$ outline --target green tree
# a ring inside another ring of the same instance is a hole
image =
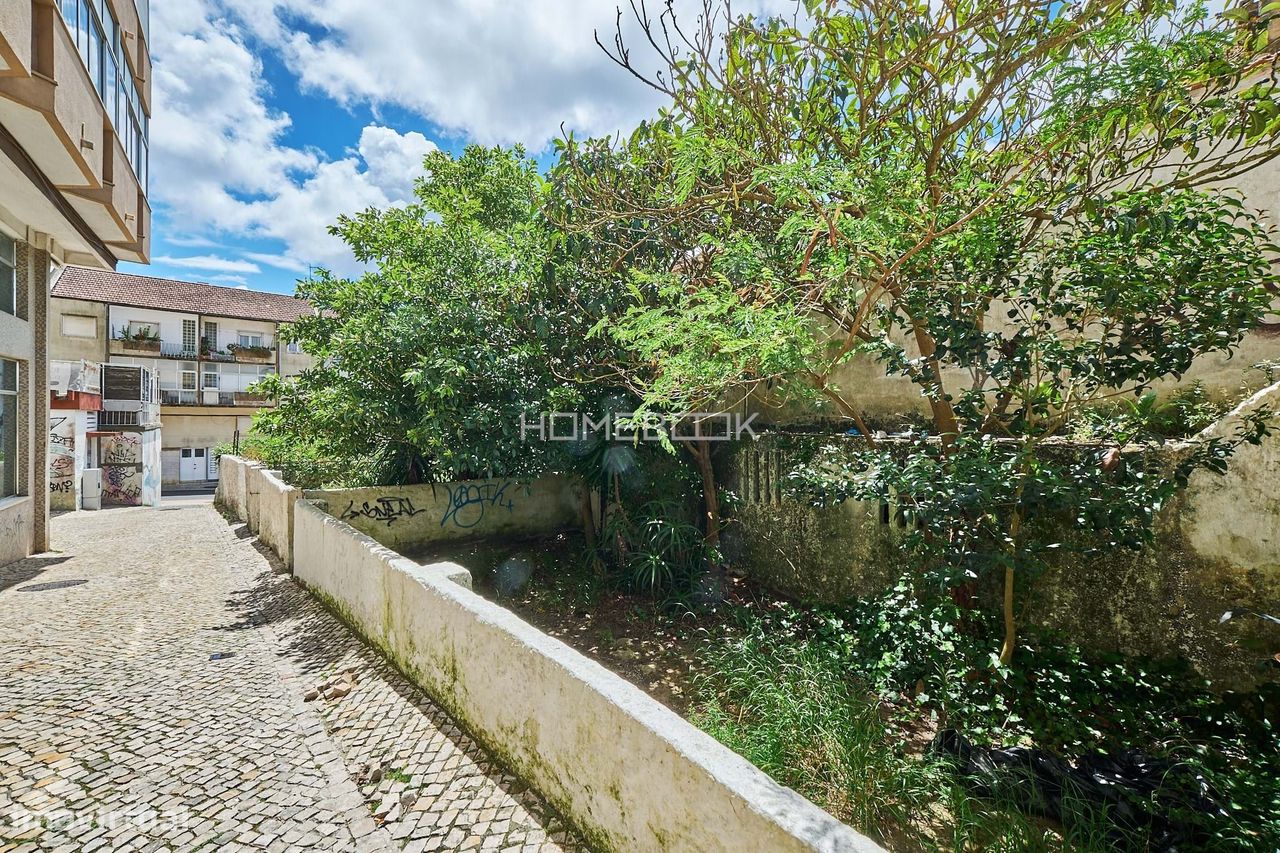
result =
[[[544,184],[535,163],[521,151],[470,147],[456,159],[441,151],[428,155],[411,204],[342,217],[333,230],[371,270],[356,278],[342,278],[322,269],[300,284],[299,292],[318,312],[291,325],[284,333],[317,361],[296,379],[269,386],[279,405],[258,415],[255,430],[340,463],[379,483],[409,483],[489,476],[533,476],[563,463],[547,443],[521,440],[521,416],[556,410],[576,410],[580,402],[577,387],[559,376],[573,372],[574,344],[586,338],[577,314],[558,293],[554,268],[557,239],[539,213]]]
[[[628,366],[648,406],[660,410],[769,389],[790,399],[830,405],[868,434],[855,389],[838,385],[837,369],[852,359],[873,357],[918,385],[931,413],[932,432],[913,449],[933,463],[928,477],[896,476],[885,457],[870,482],[924,508],[925,540],[943,548],[949,585],[957,575],[1000,570],[1005,590],[1004,662],[1014,654],[1014,580],[1033,570],[1046,543],[1029,534],[1029,518],[1087,507],[1090,491],[1127,476],[1118,460],[1119,434],[1101,435],[1097,458],[1069,465],[1046,462],[1043,450],[1098,399],[1142,391],[1159,378],[1181,376],[1201,354],[1230,351],[1263,318],[1278,289],[1271,232],[1236,194],[1216,187],[1276,157],[1280,112],[1265,20],[1241,11],[1213,21],[1200,5],[1099,0],[1070,4],[993,0],[809,0],[803,20],[735,18],[728,4],[708,1],[696,26],[687,26],[667,8],[655,21],[637,7],[648,42],[667,67],[647,78],[620,36],[610,51],[618,63],[670,97],[671,106],[624,141],[565,139],[556,179],[561,227],[594,240],[599,272],[633,294],[633,306],[608,332],[640,356]],[[1118,504],[1086,522],[1144,531],[1164,489],[1112,494]],[[1230,444],[1197,453],[1195,464],[1218,465]]]

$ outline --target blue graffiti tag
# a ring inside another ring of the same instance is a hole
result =
[[[458,528],[471,528],[478,524],[484,517],[486,510],[490,507],[501,507],[513,512],[515,502],[504,494],[512,483],[505,481],[500,486],[494,483],[476,484],[460,484],[448,487],[449,495],[449,503],[441,519],[440,526],[445,526],[450,520]]]

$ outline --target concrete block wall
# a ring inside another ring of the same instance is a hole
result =
[[[767,775],[623,679],[449,578],[466,574],[451,563],[420,567],[305,499],[295,503],[294,568],[296,577],[390,658],[511,769],[536,788],[599,849],[635,851],[873,851],[878,846]]]

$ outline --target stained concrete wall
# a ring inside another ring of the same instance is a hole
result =
[[[1155,544],[1138,553],[1120,549],[1090,557],[1066,548],[1042,576],[1021,583],[1018,594],[1020,621],[1058,629],[1086,648],[1157,657],[1180,656],[1225,687],[1246,689],[1277,672],[1263,665],[1257,646],[1273,626],[1250,616],[1221,623],[1222,613],[1247,609],[1280,614],[1280,431],[1256,447],[1245,445],[1234,455],[1224,476],[1201,470],[1157,518]],[[781,483],[798,459],[781,436],[738,447],[721,465],[721,481],[739,497],[732,520],[721,535],[727,558],[759,582],[798,599],[832,604],[877,594],[907,569],[898,546],[910,523],[896,505],[847,501],[835,507],[816,508],[785,494]],[[1265,407],[1280,411],[1279,383],[1256,394],[1204,434],[1234,436],[1247,413]],[[1186,446],[1170,445],[1166,452],[1170,466]]]
[[[215,502],[241,520],[247,520],[247,487],[246,474],[249,467],[257,467],[256,464],[242,458],[224,454],[220,460],[218,485],[215,491]]]
[[[488,537],[516,537],[540,535],[572,528],[579,524],[578,496],[573,485],[562,478],[548,477],[525,483],[508,479],[479,480],[445,484],[330,490],[309,490],[304,494],[309,500],[320,501],[335,516],[387,546],[405,552],[433,543]]]
[[[34,506],[31,496],[16,496],[0,500],[0,566],[29,556],[33,551]]]
[[[305,499],[296,503],[294,539],[295,575],[389,657],[502,761],[539,791],[600,849],[635,851],[868,851],[880,848],[761,771],[618,676],[449,579],[459,569],[448,564],[424,567],[405,559]]]
[[[250,532],[255,534],[259,532],[262,488],[263,490],[262,476],[265,469],[260,465],[253,465],[245,467],[244,519]]]
[[[1275,652],[1275,626],[1250,615],[1222,622],[1224,612],[1250,610],[1280,615],[1280,433],[1266,437],[1260,446],[1243,445],[1230,460],[1226,474],[1197,471],[1181,494],[1157,516],[1155,543],[1140,553],[1116,552],[1096,557],[1061,560],[1034,582],[1023,602],[1023,619],[1057,627],[1086,646],[1158,657],[1177,655],[1225,687],[1244,690],[1278,675],[1265,659]],[[1280,411],[1279,383],[1261,391],[1201,435],[1233,437],[1246,414],[1264,406]]]

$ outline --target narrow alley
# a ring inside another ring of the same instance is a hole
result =
[[[456,850],[549,851],[573,848],[573,839],[539,799],[498,767],[432,703],[311,598],[236,525],[221,517],[207,497],[167,498],[159,509],[137,508],[68,513],[52,519],[54,551],[0,568],[0,851],[377,850]],[[313,697],[316,687],[348,671],[352,689],[345,696]]]

